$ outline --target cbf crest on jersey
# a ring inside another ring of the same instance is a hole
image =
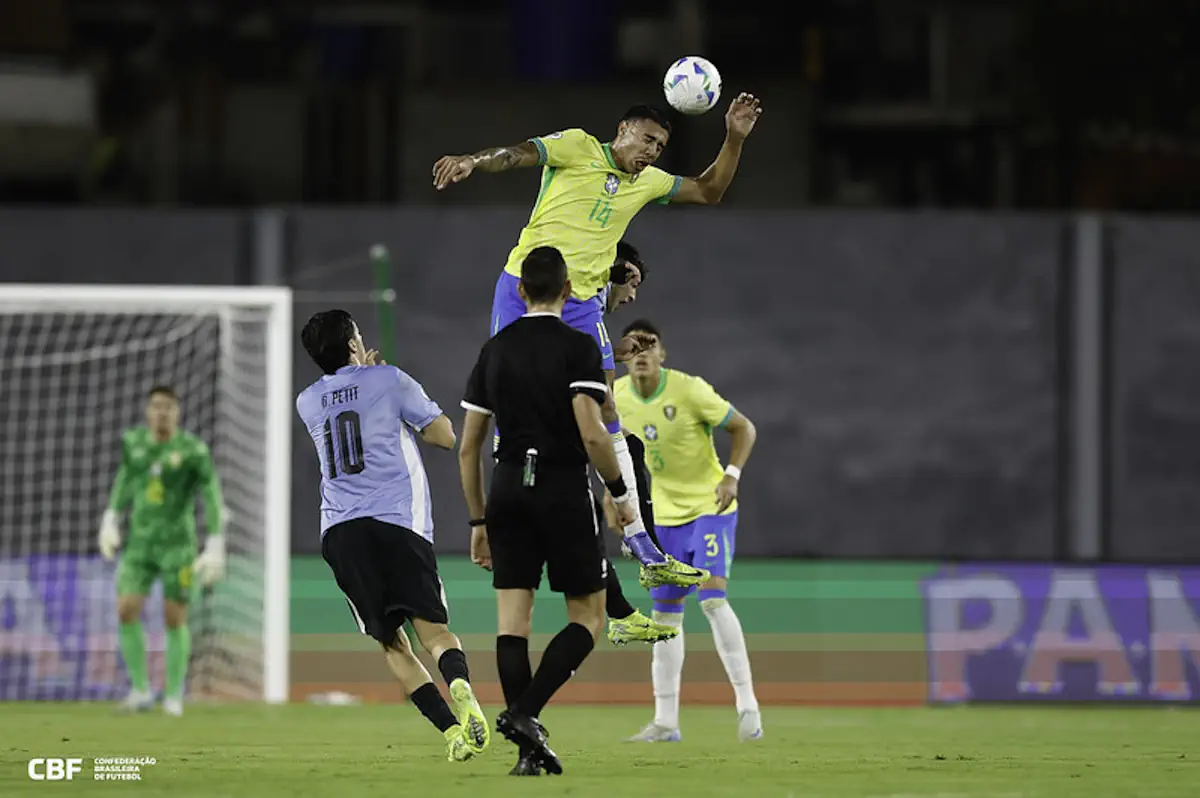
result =
[[[666,405],[663,409],[664,415],[668,421],[673,421],[676,415],[676,407],[673,405]]]
[[[617,193],[619,186],[619,178],[614,173],[609,173],[606,177],[604,188],[605,192],[610,195],[614,195]]]
[[[646,424],[643,428],[643,432],[646,439],[650,441],[654,441],[657,440],[658,434],[656,426],[652,424]]]

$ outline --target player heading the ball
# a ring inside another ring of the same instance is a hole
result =
[[[521,263],[534,248],[555,247],[565,257],[572,294],[562,310],[562,321],[592,337],[600,349],[608,387],[613,384],[615,363],[633,356],[645,345],[635,335],[613,345],[604,322],[605,305],[599,296],[607,284],[617,245],[634,216],[650,202],[716,204],[721,201],[737,170],[744,141],[752,131],[763,109],[756,98],[743,92],[730,105],[726,115],[726,137],[715,161],[696,177],[677,177],[654,167],[669,141],[672,125],[662,113],[646,105],[634,106],[620,118],[614,139],[606,143],[580,129],[569,129],[514,145],[490,148],[470,155],[444,156],[433,167],[434,184],[438,191],[468,178],[475,171],[498,172],[520,167],[543,166],[542,183],[530,218],[522,232],[495,287],[490,324],[492,336],[528,311],[518,291]],[[706,580],[708,573],[665,556],[649,538],[641,514],[623,530],[626,543],[642,564],[642,584],[694,585]],[[613,440],[625,484],[634,491],[635,469],[610,390],[602,406],[602,419]]]

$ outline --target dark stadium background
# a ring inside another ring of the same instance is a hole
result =
[[[298,318],[336,291],[373,329],[366,248],[384,242],[392,253],[400,361],[451,409],[482,335],[493,281],[537,190],[534,172],[479,177],[438,195],[429,186],[433,159],[575,125],[604,137],[627,104],[660,100],[659,76],[678,53],[704,53],[723,70],[726,99],[744,88],[762,96],[767,110],[722,208],[648,210],[629,231],[656,269],[633,315],[650,315],[669,339],[672,366],[702,373],[759,424],[760,440],[746,478],[740,555],[1184,562],[1200,556],[1197,433],[1200,277],[1196,275],[1200,162],[1195,3],[966,2],[833,0],[777,5],[746,2],[429,2],[45,0],[0,4],[0,75],[34,72],[63,83],[32,98],[9,92],[0,103],[0,276],[2,281],[293,284]],[[662,165],[683,174],[701,171],[721,143],[721,111],[681,120]],[[316,549],[309,443],[295,427],[294,550]],[[465,546],[453,462],[430,455],[443,548]],[[296,386],[312,377],[310,365],[296,358]]]

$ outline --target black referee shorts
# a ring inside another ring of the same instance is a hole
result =
[[[330,567],[361,631],[386,646],[394,642],[399,629],[407,620],[415,618],[434,623],[446,624],[448,620],[445,593],[438,573],[433,545],[409,529],[367,517],[343,522],[328,529],[322,541],[322,555]]]
[[[601,525],[597,523],[596,509],[586,467],[556,468],[541,464],[533,488],[522,486],[522,469],[519,465],[500,463],[495,467],[487,504],[486,519],[493,566],[493,586],[497,589],[538,589],[545,566],[550,589],[569,597],[583,597],[604,590],[608,563],[602,552]]]

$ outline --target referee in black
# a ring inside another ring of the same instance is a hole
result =
[[[459,452],[461,480],[472,524],[471,559],[492,572],[498,610],[497,666],[508,709],[497,717],[497,729],[519,747],[520,755],[512,775],[561,774],[562,766],[546,741],[547,733],[537,719],[544,706],[588,656],[605,625],[605,586],[608,564],[602,553],[588,467],[591,461],[614,499],[622,525],[633,522],[634,510],[600,411],[607,389],[599,348],[591,337],[561,322],[562,306],[571,293],[565,261],[557,248],[537,247],[523,260],[519,290],[529,312],[485,343],[469,379],[462,406],[467,410]],[[528,650],[535,590],[540,586],[544,565],[551,590],[565,595],[568,623],[546,647],[536,674],[532,672]],[[482,457],[492,415],[501,434],[490,491],[485,502]]]

